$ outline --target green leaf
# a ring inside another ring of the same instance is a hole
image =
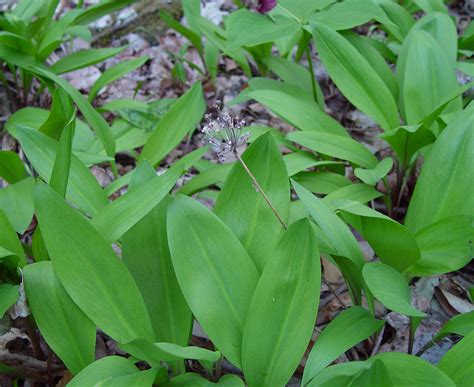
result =
[[[87,25],[103,16],[110,14],[115,11],[125,7],[133,2],[133,0],[102,0],[94,5],[83,9],[75,18],[74,21],[75,24]]]
[[[390,91],[395,101],[398,101],[398,95],[399,91],[398,82],[393,71],[373,43],[373,39],[350,31],[346,31],[341,34],[367,59],[367,60],[382,80],[383,80]]]
[[[224,164],[218,164],[213,166],[207,170],[201,172],[185,184],[179,189],[178,193],[185,195],[191,195],[209,186],[224,182],[233,167],[233,163],[226,163]]]
[[[133,71],[148,61],[149,57],[143,56],[130,60],[122,62],[116,65],[109,68],[101,74],[101,75],[95,82],[91,88],[89,92],[88,101],[92,102],[101,89],[112,82],[122,77],[126,74]]]
[[[233,232],[238,237],[261,273],[271,252],[274,248],[283,229],[275,215],[260,193],[256,191],[251,178],[240,163],[236,162],[226,180],[215,206],[214,211]],[[284,222],[288,219],[290,200],[290,189],[287,170],[279,149],[269,132],[253,142],[241,157],[255,178]]]
[[[341,200],[333,203],[336,208],[343,211],[350,216],[355,215],[360,218],[354,220],[350,218],[349,220],[352,224],[364,237],[369,243],[381,261],[402,272],[420,259],[420,251],[414,235],[404,226],[392,219],[366,206],[354,201],[349,201]]]
[[[0,151],[0,177],[6,181],[10,184],[13,184],[27,177],[26,171],[22,161],[17,153],[12,151]]]
[[[7,257],[12,255],[16,256],[18,261],[18,265],[21,267],[25,266],[27,262],[25,253],[16,232],[6,214],[3,210],[0,210],[0,228],[2,231],[0,234],[0,249],[3,250],[1,254],[2,258]],[[15,267],[16,270],[16,264]]]
[[[72,144],[74,135],[75,123],[75,117],[73,116],[70,121],[63,130],[60,139],[57,149],[56,156],[49,184],[51,188],[64,197],[66,196],[69,177],[71,164],[72,150]]]
[[[225,23],[230,49],[236,49],[243,46],[251,47],[259,45],[264,43],[271,42],[283,37],[290,36],[297,32],[302,27],[298,21],[291,18],[279,16],[275,16],[271,19],[267,16],[256,13],[243,8],[230,14]]]
[[[68,383],[68,387],[73,387],[96,386],[101,382],[106,379],[113,376],[123,376],[140,372],[134,365],[133,362],[123,357],[115,356],[107,356],[92,363],[77,375]]]
[[[319,381],[317,376],[321,371],[335,360],[346,351],[373,334],[383,326],[384,322],[376,319],[364,308],[357,306],[353,306],[339,314],[335,319],[328,324],[319,336],[308,357],[303,375],[303,385],[307,384],[313,379],[317,382]]]
[[[433,37],[425,31],[417,30],[411,33],[409,38],[405,41],[399,61],[397,64],[397,74],[399,74],[401,94],[403,109],[407,124],[416,124],[430,114],[443,101],[445,96],[451,93],[458,88],[456,77],[454,71],[454,63],[450,63],[442,49]]]
[[[433,36],[440,46],[451,64],[455,64],[457,57],[457,49],[458,37],[455,23],[447,13],[435,12],[426,15],[419,20],[417,22],[413,27],[413,31],[420,30],[426,31]]]
[[[369,185],[375,185],[389,173],[393,166],[393,159],[389,157],[379,162],[376,167],[372,169],[368,169],[356,168],[354,171],[354,175],[364,182]]]
[[[14,285],[7,283],[2,283],[0,286],[0,318],[2,319],[7,310],[16,303],[19,297],[19,285]]]
[[[23,234],[31,222],[34,210],[34,194],[35,180],[32,178],[27,178],[0,190],[0,208],[5,214],[18,234]]]
[[[375,156],[365,146],[349,137],[341,136],[328,133],[318,132],[313,131],[309,132],[305,131],[306,132],[292,132],[287,135],[287,139],[288,139],[312,150],[328,156],[334,157],[351,162],[366,168],[375,168],[378,162]]]
[[[437,139],[425,161],[419,177],[410,203],[405,221],[406,227],[414,233],[444,218],[457,215],[474,216],[474,195],[472,195],[471,188],[474,184],[474,170],[472,166],[472,151],[474,144],[473,128],[474,124],[474,104],[471,103],[463,112],[458,114],[456,118],[448,125]]]
[[[160,17],[163,21],[168,27],[173,29],[182,35],[189,40],[194,47],[198,50],[198,52],[202,54],[202,50],[203,52],[201,37],[193,31],[191,29],[187,28],[178,21],[174,19],[174,18],[171,14],[164,10],[160,10]]]
[[[473,332],[474,332],[474,311],[458,315],[451,318],[433,338],[433,342],[439,340],[451,334],[454,334],[462,336],[466,336]]]
[[[407,270],[411,276],[423,276],[446,273],[458,270],[462,268],[468,264],[472,258],[472,242],[474,239],[474,217],[466,216],[454,216],[445,218],[426,227],[415,234],[416,241],[420,249],[421,256],[419,260]]]
[[[337,257],[343,257],[340,259],[335,257],[337,263],[340,267],[344,276],[348,281],[351,293],[355,301],[360,302],[361,292],[363,285],[363,281],[361,272],[365,259],[359,246],[353,234],[344,222],[320,199],[293,180],[292,184],[298,196],[311,216],[333,246],[337,253]]]
[[[383,129],[388,130],[399,126],[399,121],[396,103],[390,91],[384,82],[370,64],[354,46],[336,31],[320,23],[314,25],[313,33],[321,60],[327,69],[331,78],[347,99],[363,112],[377,121]]]
[[[235,365],[241,366],[241,356],[242,336],[247,313],[259,276],[257,268],[235,235],[219,218],[193,199],[183,196],[172,199],[168,211],[168,241],[177,278],[187,302],[196,318],[219,350]],[[214,316],[221,316],[217,320]]]
[[[74,107],[71,99],[65,91],[59,87],[56,87],[53,96],[51,110],[48,117],[41,125],[38,129],[41,132],[47,135],[55,140],[59,141],[63,129],[71,120],[71,118],[74,114]]]
[[[157,341],[174,343],[181,345],[187,345],[192,323],[192,315],[180,289],[174,271],[168,246],[166,224],[166,214],[170,198],[166,197],[146,215],[125,233],[122,238],[122,259],[137,283],[147,307]],[[156,178],[156,172],[146,163],[142,163],[135,169],[129,189],[131,191],[138,188],[140,184]]]
[[[152,166],[157,165],[166,155],[180,143],[185,135],[194,130],[205,112],[206,106],[203,96],[202,88],[200,83],[195,83],[193,87],[177,100],[161,120],[148,139],[139,157],[139,161],[148,160]]]
[[[118,54],[126,49],[126,45],[121,47],[113,48],[94,48],[77,51],[63,57],[51,65],[50,68],[55,74],[61,74],[84,68],[103,61]]]
[[[276,114],[292,125],[304,131],[316,131],[329,133],[344,136],[348,136],[347,131],[334,119],[322,111],[311,95],[302,91],[299,87],[272,80],[254,78],[249,81],[250,92],[248,92],[248,97],[253,99],[266,106]]]
[[[323,202],[333,208],[333,203],[339,200],[350,200],[358,202],[363,204],[380,197],[384,195],[372,187],[366,184],[357,183],[348,185],[334,191],[327,195],[323,198]]]
[[[196,373],[192,373],[188,372],[173,378],[163,385],[163,387],[193,386],[194,387],[212,387],[218,385],[228,387],[244,387],[243,381],[236,375],[232,374],[228,374],[221,377],[218,383],[213,383]]]
[[[471,333],[465,337],[444,355],[438,365],[439,369],[443,371],[459,386],[467,386],[471,384],[474,379],[474,364],[472,360],[474,356],[474,333]]]
[[[71,161],[71,166],[66,197],[79,207],[83,211],[90,214],[94,214],[107,204],[108,200],[97,181],[90,171],[72,154]],[[52,173],[57,150],[59,146],[57,142],[45,135],[37,131],[30,129],[23,129],[17,128],[18,138],[24,152],[34,168],[44,181],[49,182]]]
[[[309,94],[313,94],[311,79],[311,74],[309,70],[301,65],[290,60],[284,58],[270,56],[262,59],[266,66],[286,83],[300,88]],[[317,80],[315,82],[317,89],[318,104],[323,111],[324,109],[324,96]]]
[[[409,287],[404,277],[396,270],[389,266],[382,263],[366,263],[363,269],[364,280],[372,293],[385,307],[398,313],[416,317],[425,317],[425,314],[414,308],[411,304],[411,296]]]
[[[321,279],[319,250],[314,228],[306,218],[291,225],[283,235],[273,255],[265,267],[252,299],[244,330],[242,356],[243,369],[246,380],[250,385],[267,386],[285,385],[293,374],[303,356],[312,335],[318,308]],[[268,322],[262,326],[262,321]]]
[[[159,366],[161,361],[167,362],[187,359],[212,362],[216,362],[221,356],[220,352],[216,351],[212,351],[202,348],[194,346],[190,346],[186,347],[170,343],[163,342],[153,343],[143,339],[137,339],[130,342],[120,344],[121,348],[139,359],[147,361],[151,366]]]
[[[117,240],[161,202],[173,187],[180,176],[182,172],[182,168],[176,164],[162,175],[156,177],[142,184],[105,206],[92,218],[91,223],[95,228],[107,242],[111,243]]]
[[[348,386],[347,380],[359,374],[376,362],[380,361],[384,364],[387,371],[394,386],[423,386],[452,387],[456,385],[447,375],[436,367],[424,360],[415,356],[394,352],[386,352],[374,356],[363,362],[358,361],[352,362],[347,362],[328,367],[319,374],[309,385],[310,387],[319,386],[331,387]],[[344,384],[336,384],[337,377]]]
[[[99,328],[116,340],[123,341],[129,341],[140,337],[152,340],[154,336],[144,301],[133,278],[121,260],[119,260],[108,243],[104,240],[89,222],[73,209],[57,194],[45,185],[40,183],[37,187],[36,194],[36,210],[39,223],[45,243],[53,263],[54,269],[66,291],[73,300]]]
[[[41,262],[28,265],[24,268],[24,277],[26,294],[36,323],[49,346],[61,359],[72,373],[76,374],[95,360],[95,350],[96,330],[95,326],[73,301],[66,292],[55,273],[51,262]]]
[[[112,132],[109,126],[103,117],[95,110],[81,93],[60,77],[52,72],[38,67],[32,67],[30,70],[35,72],[39,76],[44,77],[54,82],[62,88],[73,100],[89,124],[96,132],[105,149],[108,156],[115,157],[115,140]]]
[[[293,179],[302,185],[310,191],[314,193],[323,194],[330,194],[336,191],[351,185],[351,181],[347,178],[337,173],[330,172],[324,171],[319,172],[317,171],[311,171],[307,172],[301,172],[293,176]]]

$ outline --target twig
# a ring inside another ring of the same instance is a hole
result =
[[[337,293],[325,278],[323,276],[323,281],[328,287],[333,296],[335,297],[341,306],[342,306],[344,310],[345,308],[346,310],[347,306],[338,295]]]
[[[237,151],[233,151],[235,156],[241,164],[244,169],[248,175],[249,175],[252,180],[253,184],[256,189],[262,196],[282,226],[285,230],[287,229],[287,225],[286,224],[273,206],[271,202],[257,181],[255,177],[243,160],[240,156]]]
[[[385,325],[383,325],[381,330],[380,331],[377,335],[375,341],[372,351],[370,355],[371,357],[375,355],[379,351],[383,337],[384,332],[385,328]]]

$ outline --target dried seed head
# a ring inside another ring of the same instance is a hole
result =
[[[227,112],[222,111],[222,101],[218,101],[213,105],[214,111],[213,113],[207,113],[205,116],[206,123],[201,131],[204,133],[204,141],[212,146],[213,151],[217,154],[219,161],[223,162],[230,153],[235,153],[240,148],[245,145],[250,137],[251,133],[245,130],[245,121],[241,120],[237,117],[233,117]]]

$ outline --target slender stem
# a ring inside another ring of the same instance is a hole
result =
[[[313,64],[311,56],[310,44],[308,43],[306,47],[306,55],[308,62],[310,75],[312,87],[313,95],[313,97],[316,103],[318,103],[318,99],[316,83],[315,77]]]
[[[284,229],[288,229],[286,224],[273,206],[271,202],[257,181],[255,177],[250,170],[238,153],[237,151],[234,151],[234,154],[246,172],[250,177],[256,189],[262,196]]]
[[[413,318],[410,318],[409,331],[408,349],[407,353],[411,355],[413,352],[414,343],[415,335],[415,330],[414,325]]]

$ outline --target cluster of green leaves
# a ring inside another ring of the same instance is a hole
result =
[[[375,318],[375,301],[411,319],[412,337],[425,314],[411,305],[410,279],[455,271],[470,263],[474,233],[474,198],[469,192],[474,183],[474,104],[463,101],[463,93],[473,85],[458,86],[454,69],[472,73],[472,27],[460,38],[441,0],[404,2],[385,0],[281,0],[268,16],[241,9],[228,15],[222,29],[200,15],[199,0],[183,0],[187,28],[162,12],[162,18],[195,46],[209,75],[216,77],[220,54],[233,58],[247,75],[260,71],[233,103],[255,99],[298,130],[286,135],[272,128],[251,126],[252,137],[240,163],[215,164],[201,159],[208,148],[200,148],[177,160],[159,177],[154,169],[197,127],[207,107],[200,83],[194,84],[180,99],[155,101],[117,100],[96,108],[91,104],[102,87],[143,64],[147,58],[121,63],[103,73],[86,98],[58,75],[99,62],[118,52],[105,49],[73,53],[48,66],[47,58],[60,44],[74,36],[87,36],[86,24],[128,2],[102,1],[95,7],[73,10],[59,21],[52,20],[57,1],[23,1],[0,20],[1,55],[12,75],[20,73],[27,88],[34,76],[54,96],[50,111],[27,106],[11,116],[4,127],[19,142],[28,164],[15,152],[0,151],[0,176],[9,186],[0,190],[0,310],[2,314],[19,299],[19,289],[24,286],[33,317],[44,339],[74,376],[69,386],[103,385],[126,386],[222,385],[243,387],[244,381],[234,374],[220,377],[223,358],[242,370],[245,383],[251,386],[284,386],[293,375],[311,341],[318,310],[321,282],[321,256],[338,266],[346,281],[354,303],[326,326],[311,349],[304,368],[302,385],[359,385],[450,386],[467,384],[473,379],[474,313],[452,318],[434,338],[435,342],[452,333],[464,337],[435,366],[412,354],[382,353],[361,361],[330,365],[357,344],[379,333],[385,322]],[[343,95],[356,107],[376,121],[384,132],[379,136],[393,148],[393,158],[378,159],[369,148],[354,139],[340,123],[325,112],[324,96],[311,70],[299,63],[314,43],[326,71]],[[137,167],[101,188],[89,167],[109,161],[114,169],[116,153],[125,153],[136,160]],[[414,172],[420,155],[425,158],[403,224],[392,218],[403,188]],[[111,356],[95,361],[96,328],[110,336],[129,357]],[[215,351],[188,345],[196,321],[215,346]],[[378,260],[368,263],[351,229],[356,229],[374,250]],[[384,33],[385,40],[357,34],[352,29],[368,22]],[[248,168],[287,227],[283,227],[253,184]],[[173,189],[183,173],[191,167],[200,172],[178,189]],[[198,362],[208,377],[186,371],[186,359]],[[37,221],[31,245],[20,241],[35,216]],[[383,213],[366,204],[376,200],[388,205]],[[397,180],[392,188],[386,176],[396,166]],[[216,201],[212,211],[199,202],[199,197]],[[416,22],[412,14],[421,9],[426,14]],[[102,114],[115,113],[110,124]],[[348,169],[355,176],[353,181],[346,177]]]

